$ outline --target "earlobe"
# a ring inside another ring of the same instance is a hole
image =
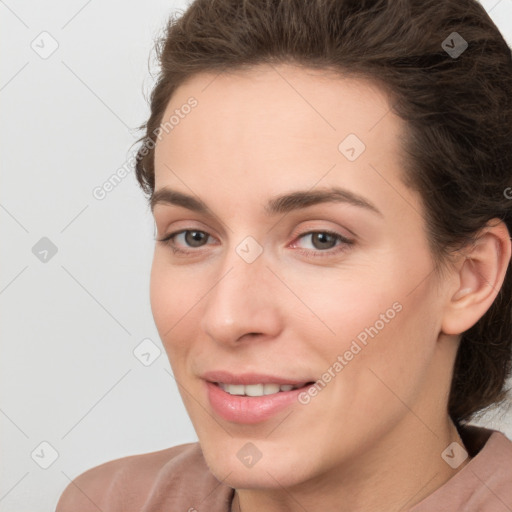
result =
[[[500,219],[493,219],[499,223],[493,225],[489,222],[480,235],[474,245],[465,252],[465,258],[457,273],[456,280],[458,287],[454,292],[450,292],[451,297],[446,305],[441,329],[443,333],[453,335],[461,334],[476,324],[491,306],[499,292],[505,277],[511,255],[511,240],[506,225]]]

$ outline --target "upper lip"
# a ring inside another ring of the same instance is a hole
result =
[[[216,371],[209,371],[202,374],[202,378],[205,380],[216,383],[233,384],[242,384],[246,385],[257,384],[266,384],[273,383],[282,385],[286,384],[297,385],[302,385],[310,382],[314,382],[314,379],[308,379],[308,378],[300,380],[272,375],[256,373],[233,374],[227,371],[220,370]]]

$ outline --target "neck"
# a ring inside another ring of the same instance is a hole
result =
[[[232,507],[232,512],[255,512],[263,510],[270,512],[302,512],[306,510],[310,512],[329,510],[360,512],[374,512],[406,510],[423,500],[446,482],[469,462],[469,458],[455,469],[446,463],[440,454],[453,442],[464,445],[454,424],[447,416],[437,425],[426,426],[414,414],[408,414],[400,425],[384,438],[353,460],[344,462],[325,473],[316,477],[315,481],[301,482],[287,489],[280,487],[273,489],[241,489],[236,491]]]

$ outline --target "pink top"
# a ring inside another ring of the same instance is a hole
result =
[[[87,470],[69,484],[60,498],[56,512],[174,512],[230,512],[234,489],[218,481],[206,464],[199,443],[195,442],[176,446],[155,452],[129,456],[107,462]],[[474,426],[468,426],[459,432],[472,460],[444,484],[408,511],[410,512],[470,511],[481,512],[512,512],[512,442],[501,432]]]

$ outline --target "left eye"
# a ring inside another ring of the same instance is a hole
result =
[[[351,242],[337,233],[332,232],[328,231],[314,231],[312,232],[305,233],[299,236],[299,239],[305,239],[306,237],[310,237],[311,243],[313,245],[313,249],[322,250],[327,250],[332,248],[336,246],[336,242],[339,241],[347,243]]]

